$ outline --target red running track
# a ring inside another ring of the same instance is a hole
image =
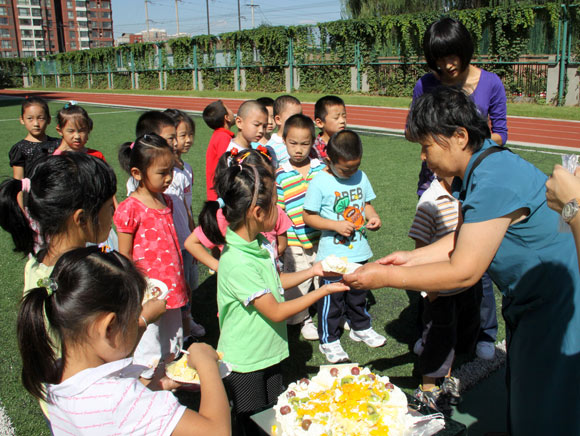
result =
[[[0,90],[0,95],[23,97],[27,95],[39,95],[46,99],[65,100],[74,100],[85,103],[93,103],[107,105],[155,109],[176,108],[189,111],[201,112],[210,103],[217,99],[194,97],[120,94],[56,91]],[[509,143],[516,144],[539,146],[549,148],[580,149],[580,122],[539,118],[517,117],[508,117]],[[399,108],[360,106],[348,105],[348,125],[353,126],[378,129],[393,132],[403,132],[407,112],[406,108]],[[222,99],[235,113],[243,99]],[[314,103],[303,103],[304,113],[313,117]]]

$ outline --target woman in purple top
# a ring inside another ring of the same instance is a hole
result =
[[[450,86],[460,88],[471,97],[483,118],[491,121],[491,139],[500,146],[507,142],[507,113],[505,89],[501,80],[497,75],[474,66],[470,64],[474,50],[473,42],[470,34],[463,24],[456,20],[448,17],[432,23],[426,30],[423,41],[424,54],[428,65],[432,71],[424,75],[417,81],[413,93],[413,103],[422,95],[431,91],[439,86]],[[482,279],[483,294],[480,309],[481,329],[476,348],[476,353],[481,359],[492,360],[495,355],[495,342],[498,329],[495,300],[491,278],[486,272]],[[434,176],[424,160],[420,171],[417,193],[419,197],[429,187]]]
[[[441,85],[446,86],[453,86],[461,88],[471,97],[483,117],[491,121],[492,140],[499,145],[504,145],[507,140],[506,98],[505,89],[501,80],[497,75],[474,66],[470,64],[474,49],[473,42],[470,34],[463,24],[451,18],[444,18],[429,25],[425,33],[423,41],[424,54],[428,65],[432,71],[421,77],[416,83],[413,93],[413,102],[422,95]],[[419,196],[427,189],[433,179],[433,174],[423,162],[419,180],[417,192]]]

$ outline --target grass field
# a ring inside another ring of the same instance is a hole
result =
[[[187,91],[135,90],[96,90],[53,88],[27,88],[39,90],[86,92],[157,95],[175,95],[197,97],[252,99],[267,96],[274,98],[284,93],[241,92],[237,91]],[[507,103],[507,116],[520,116],[548,118],[570,120],[580,120],[580,110],[576,107],[568,107],[554,106],[547,104],[523,103]],[[399,107],[408,108],[411,102],[411,97],[393,97],[356,94],[345,94],[340,96],[347,105],[360,105],[386,107]],[[303,102],[316,102],[324,94],[297,92],[291,94]]]
[[[374,135],[363,137],[365,151],[362,168],[368,175],[378,197],[374,204],[383,221],[383,227],[379,232],[370,234],[370,244],[376,256],[387,254],[395,249],[412,249],[412,242],[406,235],[414,213],[416,202],[416,182],[419,165],[419,147],[400,138]],[[19,300],[22,294],[24,259],[12,252],[12,241],[6,232],[0,231],[0,309],[2,322],[0,330],[0,399],[13,423],[18,435],[49,435],[36,402],[25,392],[20,383],[20,362],[16,344],[15,323]],[[416,357],[410,350],[415,339],[415,312],[408,302],[418,294],[409,295],[401,290],[384,289],[371,292],[369,297],[370,311],[375,329],[388,336],[387,346],[379,349],[370,349],[360,343],[355,343],[345,336],[342,341],[352,360],[393,378],[394,382],[409,392],[417,386],[419,380],[412,374]],[[117,173],[118,179],[118,200],[124,199],[126,175],[120,171],[116,156],[118,144],[133,139],[135,123],[141,112],[136,111],[85,105],[96,125],[88,145],[102,151]],[[319,365],[326,363],[314,343],[300,340],[298,328],[289,328],[291,358],[284,365],[286,382],[316,373]],[[216,346],[218,335],[215,296],[215,276],[209,276],[203,265],[200,269],[200,289],[194,294],[193,309],[195,318],[206,326],[208,332],[206,341]],[[25,136],[25,130],[17,120],[20,111],[19,100],[4,100],[0,101],[0,128],[3,134],[3,150],[0,154],[0,177],[12,175],[8,163],[8,151],[10,146]],[[205,195],[204,168],[205,148],[212,133],[198,117],[195,146],[185,158],[192,166],[197,177],[194,188],[194,214],[198,213]],[[561,158],[556,154],[531,151],[517,151],[547,174]],[[503,321],[500,321],[499,339],[504,339]],[[60,105],[51,103],[51,113],[55,114]],[[52,136],[57,136],[52,123],[47,132]],[[501,300],[496,292],[498,308]]]

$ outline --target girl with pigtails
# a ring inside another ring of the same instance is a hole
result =
[[[263,165],[250,165],[243,161],[238,161],[228,167],[216,177],[216,191],[220,196],[215,204],[220,207],[228,224],[224,237],[218,226],[214,205],[206,203],[199,218],[205,235],[214,243],[224,245],[218,268],[217,298],[219,314],[220,336],[217,349],[225,354],[223,360],[232,366],[232,373],[223,379],[233,404],[233,411],[237,421],[236,427],[242,434],[246,430],[251,434],[247,426],[251,415],[273,405],[283,389],[280,363],[289,356],[286,319],[310,306],[319,299],[331,293],[344,291],[349,288],[339,282],[326,285],[302,297],[285,302],[283,296],[284,288],[292,287],[310,278],[323,275],[322,266],[318,263],[303,271],[279,275],[275,264],[276,254],[262,233],[273,230],[278,217],[276,185],[272,171]]]
[[[50,277],[44,279],[25,296],[19,311],[17,328],[19,349],[22,359],[22,380],[25,388],[45,406],[45,415],[53,435],[163,435],[167,436],[202,435],[226,436],[230,434],[230,415],[228,401],[219,374],[216,351],[206,344],[197,343],[189,347],[188,364],[197,370],[201,383],[201,401],[199,413],[182,406],[170,391],[181,386],[164,376],[161,369],[147,387],[138,380],[142,367],[135,365],[130,357],[137,341],[139,329],[138,322],[147,281],[131,261],[117,252],[104,253],[94,246],[72,250],[62,255],[56,264]],[[62,345],[62,353],[57,353],[52,339],[56,336]]]

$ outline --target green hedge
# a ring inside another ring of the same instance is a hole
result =
[[[115,89],[132,89],[132,85],[131,74],[129,73],[114,73],[112,74],[113,80],[113,84]]]
[[[234,82],[234,68],[217,68],[213,69],[209,69],[203,70],[203,86],[205,90],[213,90],[232,91],[235,89]]]
[[[174,71],[167,71],[166,76],[166,89],[171,90],[190,90],[194,89],[193,80],[192,70],[176,70]]]
[[[254,68],[245,68],[246,87],[246,91],[280,92],[284,92],[286,88],[285,77],[285,72],[284,67],[254,67]]]

